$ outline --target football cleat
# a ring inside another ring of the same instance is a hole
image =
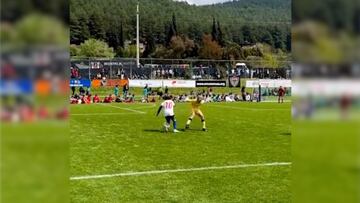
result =
[[[176,129],[174,129],[173,132],[176,133],[181,132]]]

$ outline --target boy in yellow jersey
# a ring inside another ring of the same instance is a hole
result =
[[[203,131],[206,131],[206,127],[205,118],[203,114],[200,109],[201,104],[205,103],[202,97],[203,96],[198,96],[195,98],[189,98],[189,97],[184,101],[190,102],[191,104],[192,109],[192,113],[188,119],[185,129],[189,129],[191,122],[195,116],[197,116],[201,119],[203,127],[202,128]]]

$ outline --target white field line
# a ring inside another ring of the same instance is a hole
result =
[[[266,101],[261,101],[261,103],[278,103],[278,101],[276,100],[264,100]],[[293,101],[291,100],[284,100],[284,103],[290,103]]]
[[[143,114],[147,113],[143,111],[140,111],[129,108],[122,107],[110,105],[111,104],[106,104],[98,103],[98,105],[106,106],[120,109],[129,111],[138,113]]]
[[[135,114],[139,114],[134,112],[133,113],[131,112],[127,112],[125,113],[79,113],[69,114],[72,116],[90,116],[105,115],[124,115]]]
[[[288,166],[292,164],[289,162],[274,162],[273,163],[269,163],[247,164],[234,165],[222,166],[212,166],[208,167],[192,168],[175,169],[163,170],[143,171],[137,172],[129,172],[110,174],[96,175],[80,176],[70,177],[70,180],[78,180],[97,179],[107,178],[118,177],[130,176],[151,175],[156,174],[175,173],[186,172],[205,171],[214,170],[233,169],[244,168],[257,167],[261,167],[282,166]]]
[[[279,108],[281,109],[275,108],[254,108],[238,107],[229,106],[217,105],[211,105],[211,106],[223,108],[235,109],[244,110],[260,111],[289,111],[291,110],[290,106],[289,109]]]

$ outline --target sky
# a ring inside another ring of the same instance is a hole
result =
[[[229,0],[185,0],[190,4],[203,5],[216,3],[228,1]],[[183,0],[177,0],[180,1],[185,1]]]

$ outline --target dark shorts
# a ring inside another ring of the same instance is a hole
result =
[[[175,122],[176,120],[175,121],[175,116],[166,116],[165,118],[167,123],[170,123],[171,121]]]

